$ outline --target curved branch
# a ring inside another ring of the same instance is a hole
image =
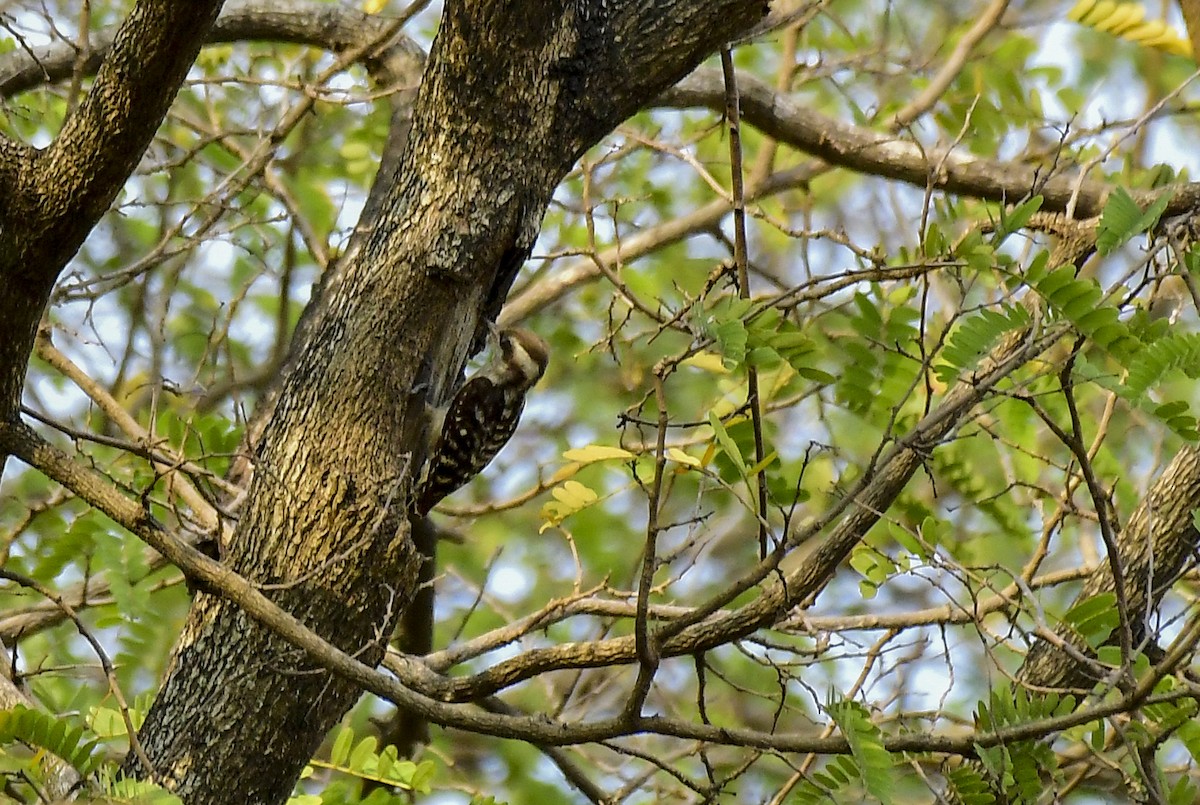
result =
[[[117,31],[87,96],[67,119],[52,145],[41,151],[23,174],[24,181],[8,193],[0,209],[7,222],[2,234],[7,272],[16,277],[31,278],[58,273],[111,202],[142,155],[193,62],[221,5],[220,0],[195,0],[191,2],[138,2]]]
[[[390,39],[378,41],[395,24],[395,20],[385,16],[367,14],[353,8],[306,0],[271,2],[267,0],[238,0],[226,4],[204,39],[206,45],[251,40],[268,40],[314,46],[339,53],[367,43],[379,43],[362,61],[378,84],[388,84],[403,76],[395,74],[388,55],[398,47],[408,51],[420,52],[420,47],[408,37],[398,32]],[[112,47],[117,33],[111,30],[94,34],[82,65],[77,50],[69,43],[60,41],[31,51],[17,50],[0,56],[0,97],[8,97],[43,85],[69,79],[76,70],[94,74]]]
[[[514,294],[506,304],[499,323],[506,326],[518,322],[569,293],[572,289],[602,275],[598,265],[623,264],[680,241],[694,234],[713,229],[733,208],[727,198],[717,198],[685,215],[665,221],[598,253],[594,259],[590,256],[576,260]],[[757,201],[800,186],[812,180],[825,166],[810,164],[775,174],[759,184],[747,188],[746,201]]]
[[[1066,212],[1075,197],[1074,216],[1081,219],[1097,216],[1114,184],[1062,174],[1047,176],[1043,170],[1014,162],[990,160],[974,156],[958,148],[926,147],[900,137],[848,124],[806,107],[802,101],[779,92],[761,80],[739,74],[743,119],[773,138],[833,164],[865,174],[898,180],[923,188],[930,187],[965,196],[1014,203],[1034,193],[1043,195],[1042,211]],[[685,108],[700,106],[719,112],[723,107],[723,88],[719,71],[701,68],[658,97],[656,105]],[[1130,194],[1144,207],[1164,192],[1172,195],[1166,214],[1175,214],[1194,208],[1200,201],[1200,182],[1171,186],[1160,191],[1138,191]]]
[[[917,96],[889,119],[888,126],[894,130],[905,127],[933,107],[960,73],[974,47],[998,26],[1009,4],[1009,0],[992,0],[988,7],[959,39],[947,61]]]
[[[266,598],[246,579],[190,547],[157,524],[145,509],[119,492],[104,475],[80,465],[22,425],[0,425],[0,446],[85,498],[96,500],[101,511],[160,551],[199,584],[238,605],[244,612],[308,654],[315,662],[383,698],[413,710],[438,723],[456,728],[551,746],[603,741],[643,732],[729,745],[746,746],[792,752],[849,753],[847,739],[714,726],[663,717],[611,718],[589,723],[572,723],[544,717],[485,712],[472,706],[448,704],[412,689],[438,687],[428,683],[438,677],[414,659],[394,655],[387,665],[412,688],[370,667],[332,645]],[[1153,671],[1126,697],[1074,713],[984,733],[964,731],[960,736],[918,733],[890,736],[884,742],[889,751],[938,752],[972,757],[979,746],[987,747],[1019,739],[1044,736],[1127,709],[1131,702],[1145,700],[1159,675]],[[1176,641],[1182,644],[1195,642],[1200,626],[1195,624]]]

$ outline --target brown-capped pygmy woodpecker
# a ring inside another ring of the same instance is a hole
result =
[[[418,515],[424,515],[445,497],[465,484],[485,467],[505,445],[516,429],[528,392],[544,374],[549,359],[547,343],[534,333],[521,327],[490,332],[491,353],[487,364],[474,374],[454,395],[441,420],[440,429],[433,421],[434,440],[427,470],[417,496],[415,510]]]

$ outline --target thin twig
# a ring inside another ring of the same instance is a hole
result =
[[[1084,443],[1081,422],[1073,391],[1072,373],[1077,352],[1073,351],[1060,372],[1060,382],[1071,420],[1072,433],[1067,445],[1078,461],[1094,505],[1112,573],[1120,626],[1119,636],[1122,655],[1122,668],[1127,675],[1131,674],[1131,667],[1133,647],[1132,632],[1125,579],[1118,542],[1110,515],[1111,507],[1095,474],[1094,468]]]
[[[634,625],[636,654],[639,661],[639,672],[624,715],[631,723],[639,717],[659,662],[659,648],[657,636],[650,633],[649,622],[650,599],[657,562],[657,539],[659,531],[659,516],[662,505],[662,491],[666,462],[666,436],[668,429],[668,414],[663,375],[667,369],[661,364],[655,368],[654,378],[656,403],[658,408],[658,430],[654,477],[648,503],[648,518]]]
[[[160,781],[161,777],[155,770],[137,736],[137,732],[130,717],[128,704],[119,686],[113,666],[107,654],[99,642],[91,633],[71,606],[57,593],[34,579],[0,567],[0,577],[35,591],[58,606],[74,624],[80,635],[88,642],[99,661],[126,728],[132,750],[155,781]]]
[[[1123,666],[1128,673],[1132,653],[1132,640],[1123,569],[1119,558],[1119,548],[1108,517],[1106,500],[1096,478],[1086,449],[1083,445],[1078,424],[1078,412],[1072,412],[1073,433],[1067,433],[1033,397],[1021,396],[1017,398],[1027,403],[1043,422],[1072,453],[1080,464],[1081,473],[1088,486],[1101,528],[1102,539],[1105,543],[1113,580],[1120,625],[1119,634]],[[1069,377],[1063,393],[1069,398]],[[1070,372],[1070,362],[1063,372]],[[1073,399],[1068,405],[1073,407]]]
[[[170,452],[154,444],[153,436],[137,422],[111,394],[53,345],[48,330],[42,329],[38,333],[35,343],[35,353],[73,382],[130,438],[142,443],[149,454],[161,453],[170,458],[169,462],[150,459],[155,471],[168,478],[173,490],[189,508],[196,520],[207,532],[216,533],[222,528],[222,521],[216,509],[187,478],[175,472],[186,462],[181,456],[170,456]]]
[[[750,299],[746,234],[745,194],[740,133],[740,104],[731,51],[727,48],[722,50],[721,57],[726,93],[726,115],[729,128],[733,217],[734,225],[734,258],[737,274],[739,299]],[[765,559],[768,551],[767,488],[762,476],[765,471],[763,464],[766,454],[763,431],[757,367],[748,361],[747,366],[748,387],[747,404],[750,410],[755,444],[755,467],[759,468],[756,476],[747,478],[747,482],[756,485],[757,505],[759,560]]]
[[[902,129],[933,107],[962,70],[971,51],[982,39],[998,25],[1011,0],[993,0],[971,27],[961,37],[947,61],[918,96],[897,112],[888,122],[888,127],[893,130]]]

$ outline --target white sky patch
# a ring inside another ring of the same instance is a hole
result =
[[[492,570],[487,585],[487,592],[507,604],[516,604],[523,600],[530,594],[532,587],[527,569],[520,563],[501,560]]]

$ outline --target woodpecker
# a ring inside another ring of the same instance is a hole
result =
[[[455,394],[441,419],[440,429],[435,418],[433,431],[438,435],[432,448],[427,472],[417,497],[416,513],[423,516],[445,497],[465,484],[485,467],[505,445],[515,431],[524,406],[527,393],[543,375],[548,362],[548,347],[544,340],[526,328],[490,330],[491,352],[488,363],[471,377]]]

